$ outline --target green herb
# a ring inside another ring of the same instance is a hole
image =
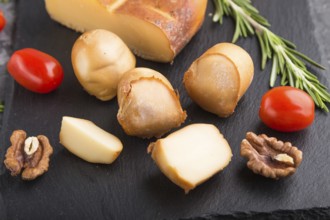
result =
[[[4,110],[4,106],[1,102],[0,104],[0,112],[1,114]]]
[[[8,3],[10,1],[8,0],[0,0],[0,3]]]
[[[310,58],[296,50],[296,46],[291,42],[277,35],[268,29],[270,25],[264,17],[260,15],[258,10],[252,5],[250,0],[214,0],[215,8],[215,13],[213,17],[213,21],[222,24],[224,15],[233,17],[236,22],[235,32],[232,41],[234,44],[238,39],[240,37],[247,37],[251,35],[257,35],[261,49],[262,57],[261,68],[264,69],[268,59],[272,59],[272,69],[270,79],[270,86],[273,87],[276,81],[277,75],[281,75],[281,85],[289,85],[306,91],[313,99],[316,105],[325,111],[330,112],[325,103],[330,103],[330,95],[325,86],[319,82],[318,78],[306,68],[306,63],[309,63],[319,68],[324,69],[324,67],[314,61]]]

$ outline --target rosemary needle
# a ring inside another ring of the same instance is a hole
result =
[[[264,17],[260,15],[258,10],[252,5],[250,0],[214,0],[215,8],[215,12],[213,17],[213,21],[222,24],[224,15],[233,17],[236,22],[235,30],[232,42],[235,43],[239,37],[247,37],[251,35],[256,35],[259,41],[262,56],[261,57],[261,68],[264,69],[268,60],[272,59],[272,68],[270,78],[270,86],[273,87],[276,81],[277,75],[281,75],[281,85],[289,85],[306,91],[313,99],[317,106],[327,112],[329,112],[329,110],[325,103],[330,103],[330,95],[325,85],[322,84],[314,74],[307,70],[306,63],[309,63],[321,69],[325,69],[325,68],[307,56],[296,50],[295,44],[273,33],[269,28],[270,25]]]

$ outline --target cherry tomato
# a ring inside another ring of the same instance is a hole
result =
[[[4,16],[2,11],[0,9],[0,31],[2,31],[6,24],[6,20]]]
[[[287,132],[291,132],[301,130],[307,127],[313,123],[314,117],[315,106],[312,98],[308,94],[303,91],[299,89],[288,86],[279,86],[281,87],[276,87],[270,90],[262,96],[261,105],[259,111],[259,116],[264,123],[269,127],[275,130]]]
[[[12,55],[7,65],[8,71],[11,75],[19,84],[27,89],[37,93],[48,93],[56,89],[61,83],[63,79],[63,70],[61,64],[53,57],[45,53],[38,50],[29,48],[25,48],[17,51]]]

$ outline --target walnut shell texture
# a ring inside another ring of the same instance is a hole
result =
[[[269,137],[265,134],[257,135],[252,132],[248,132],[246,135],[246,139],[243,140],[241,144],[241,150],[240,152],[242,156],[248,159],[247,167],[255,173],[266,177],[276,179],[282,178],[293,174],[301,163],[302,161],[302,152],[298,148],[294,146],[289,142],[284,142],[280,141],[273,137]]]
[[[49,167],[50,157],[53,153],[53,149],[49,142],[48,138],[43,135],[38,135],[37,138],[39,142],[39,146],[36,152],[31,155],[27,155],[24,150],[24,143],[26,139],[27,135],[25,131],[21,130],[15,130],[11,136],[10,139],[12,145],[8,149],[5,158],[4,163],[6,167],[11,173],[12,176],[18,176],[22,171],[22,180],[33,180],[47,171]]]

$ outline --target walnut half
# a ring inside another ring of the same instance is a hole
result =
[[[20,174],[23,168],[22,177],[23,180],[33,180],[47,171],[49,166],[49,160],[50,156],[53,152],[53,149],[49,142],[48,138],[43,135],[39,135],[36,137],[31,137],[27,138],[26,132],[22,130],[15,130],[10,138],[11,144],[7,151],[6,156],[4,163],[8,170],[10,170],[12,176],[16,176]]]
[[[242,140],[240,155],[248,159],[247,167],[255,173],[262,175],[269,178],[277,179],[291,175],[296,171],[296,169],[300,164],[302,160],[302,152],[295,147],[289,142],[285,142],[279,141],[273,137],[269,137],[264,134],[258,135],[258,136],[252,132],[248,132],[246,135],[246,139]]]

